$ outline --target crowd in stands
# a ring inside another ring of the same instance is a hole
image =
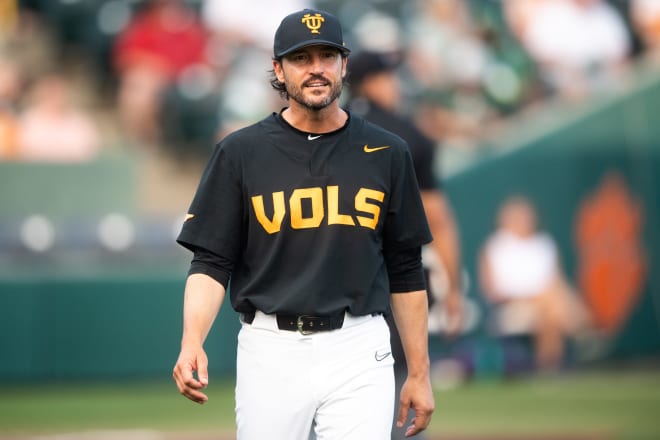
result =
[[[396,53],[403,60],[399,70],[406,98],[402,106],[426,133],[440,144],[475,145],[497,124],[551,97],[579,103],[615,84],[633,58],[660,53],[660,2],[656,0],[468,0],[362,1],[244,0],[238,3],[220,0],[8,0],[0,12],[0,160],[85,161],[116,145],[128,150],[168,152],[181,156],[207,157],[218,137],[284,106],[268,84],[272,36],[283,12],[313,6],[333,12],[347,25],[347,43],[355,51],[366,50]]]

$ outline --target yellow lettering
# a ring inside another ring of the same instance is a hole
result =
[[[327,186],[328,210],[328,224],[331,225],[336,224],[340,224],[354,226],[355,224],[353,218],[349,215],[339,213],[339,186]]]
[[[381,191],[373,190],[365,188],[361,188],[355,197],[355,207],[357,211],[372,214],[372,217],[357,216],[358,221],[361,226],[370,228],[375,230],[379,220],[380,212],[380,206],[369,202],[366,200],[375,200],[379,202],[383,202],[385,194]]]
[[[263,196],[259,195],[251,198],[256,217],[259,222],[269,235],[280,231],[282,221],[285,215],[284,191],[272,193],[274,210],[272,220],[266,216],[264,207]]]
[[[292,229],[307,229],[320,227],[326,217],[325,208],[327,199],[327,225],[339,225],[356,226],[355,218],[360,226],[375,230],[379,222],[381,211],[381,206],[386,193],[362,187],[355,196],[354,201],[355,211],[364,215],[344,214],[340,213],[339,198],[339,186],[335,185],[324,188],[318,187],[294,189],[289,199],[290,223]],[[252,196],[251,201],[258,222],[268,234],[273,234],[281,231],[283,220],[286,214],[285,196],[283,191],[272,193],[273,211],[271,218],[267,215],[262,195]]]
[[[314,188],[295,189],[289,201],[292,228],[297,229],[315,228],[320,226],[324,216],[323,190],[319,187],[312,187]],[[303,218],[302,205],[302,199],[310,199],[312,210],[312,216],[308,218]]]

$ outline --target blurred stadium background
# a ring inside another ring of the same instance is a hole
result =
[[[462,0],[276,1],[4,0],[0,2],[0,438],[56,438],[62,432],[83,432],[69,438],[196,438],[186,431],[225,431],[231,439],[235,335],[240,323],[228,306],[224,308],[207,342],[218,402],[200,410],[179,397],[169,379],[180,337],[182,290],[190,256],[173,242],[204,165],[216,141],[227,133],[283,106],[267,83],[272,35],[282,15],[308,5],[334,12],[345,24],[349,48],[392,52],[404,57],[399,72],[404,90],[403,109],[436,141],[441,152],[436,169],[454,208],[461,233],[468,316],[461,336],[449,342],[442,337],[442,322],[435,322],[430,345],[439,410],[430,430],[447,438],[554,438],[607,439],[660,438],[660,373],[657,366],[660,353],[660,123],[660,0]],[[534,375],[529,332],[502,334],[492,326],[494,310],[479,287],[478,253],[493,228],[498,206],[511,194],[523,194],[534,202],[543,228],[556,240],[564,272],[595,318],[587,338],[569,342],[562,372],[550,378]]]

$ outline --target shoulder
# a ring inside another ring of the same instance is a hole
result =
[[[239,156],[249,153],[251,149],[263,143],[269,131],[277,124],[273,115],[271,115],[257,122],[238,129],[228,134],[216,144],[216,149],[232,156]]]
[[[359,138],[361,142],[370,145],[390,146],[391,150],[400,154],[405,154],[409,150],[407,142],[402,138],[396,134],[384,128],[369,121],[358,114],[349,111],[351,119],[350,132],[351,137]]]
[[[265,134],[269,127],[276,125],[276,121],[274,115],[270,115],[259,121],[236,130],[226,135],[219,143],[223,145],[232,145],[243,142],[247,140],[251,140],[255,137],[261,137]]]

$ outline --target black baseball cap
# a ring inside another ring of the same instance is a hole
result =
[[[362,51],[351,56],[348,63],[348,78],[350,83],[355,86],[363,82],[369,75],[384,72],[394,71],[401,63],[401,57],[399,53],[388,52]]]
[[[343,38],[342,29],[338,19],[333,15],[324,11],[312,9],[304,9],[304,10],[292,13],[284,18],[277,29],[274,40],[274,57],[278,59],[294,51],[306,46],[315,45],[327,45],[338,49],[346,55],[351,52],[345,45]]]

